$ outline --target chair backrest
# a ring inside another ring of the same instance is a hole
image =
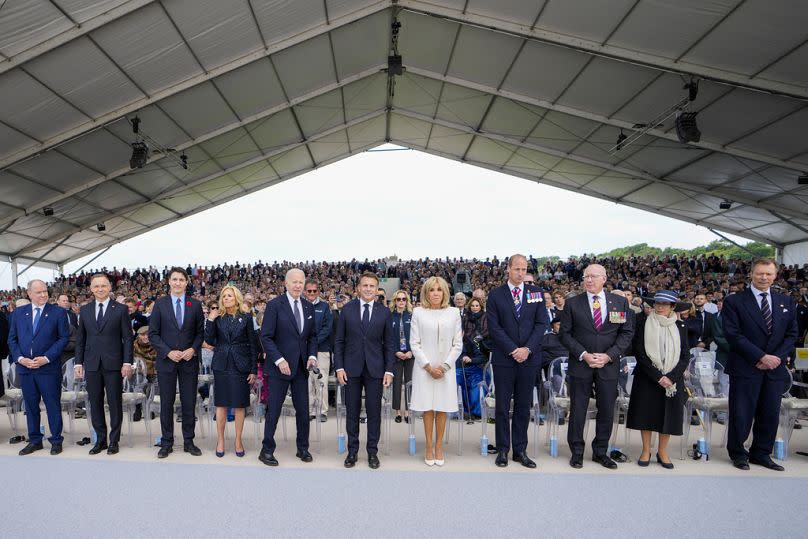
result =
[[[715,357],[715,353],[698,348],[691,349],[691,358],[688,368],[688,374],[685,378],[686,385],[699,397],[721,398],[726,397],[726,388],[728,388],[728,376],[724,373],[722,365],[716,362]]]
[[[132,375],[124,379],[123,386],[123,391],[139,393],[144,392],[145,387],[148,382],[147,375],[147,368],[144,359],[138,356],[134,356],[134,367]]]
[[[200,362],[201,374],[210,374],[211,370],[211,366],[214,353],[213,350],[208,349],[203,347],[201,350]]]
[[[547,387],[551,398],[562,397],[569,397],[566,382],[568,366],[568,357],[563,356],[553,359],[550,365]]]
[[[18,376],[16,367],[14,363],[9,362],[9,365],[6,374],[7,387],[10,388],[21,389],[21,384]]]
[[[70,358],[69,360],[62,365],[62,390],[73,390],[76,382],[75,376],[74,365],[74,358]]]
[[[620,359],[620,367],[618,373],[618,387],[620,392],[625,396],[630,397],[634,374],[637,362],[635,356],[626,356]]]

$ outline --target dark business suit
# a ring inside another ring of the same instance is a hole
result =
[[[49,442],[54,445],[61,445],[63,441],[62,433],[61,394],[62,364],[60,358],[69,338],[68,322],[65,310],[54,304],[44,304],[36,331],[33,330],[33,320],[34,306],[29,304],[15,310],[10,323],[8,342],[10,353],[10,360],[15,362],[25,403],[29,443],[38,444],[42,442],[42,435],[40,431],[40,399],[45,403],[51,435]],[[36,369],[30,369],[18,363],[19,357],[32,358],[43,355],[48,358],[49,362]]]
[[[9,355],[8,339],[9,333],[9,322],[5,312],[0,311],[0,360],[1,360]],[[1,368],[0,371],[0,397],[4,396],[5,392],[5,386],[4,375]],[[13,361],[9,361],[10,365]]]
[[[590,396],[594,385],[597,408],[596,433],[592,443],[593,457],[606,456],[613,422],[614,406],[617,395],[617,381],[620,359],[631,345],[635,326],[633,315],[625,298],[602,291],[598,294],[602,299],[605,295],[606,313],[599,332],[595,328],[593,314],[587,293],[580,294],[568,300],[561,312],[560,340],[569,352],[568,369],[568,383],[570,399],[570,417],[567,438],[573,457],[580,457],[584,454],[585,442],[583,436]],[[611,361],[599,369],[593,369],[579,357],[584,353],[606,353]],[[625,323],[610,323],[610,313],[614,312],[625,313]]]
[[[346,394],[348,449],[349,453],[357,454],[359,446],[359,421],[362,391],[364,387],[367,418],[367,441],[366,448],[369,455],[377,455],[381,426],[381,401],[383,389],[383,380],[385,373],[394,373],[395,365],[394,353],[398,342],[398,334],[393,335],[390,311],[385,306],[374,301],[370,315],[370,321],[367,329],[363,328],[360,299],[355,299],[345,305],[342,310],[336,331],[334,361],[336,370],[344,369],[347,379]]]
[[[764,461],[770,458],[777,430],[782,393],[788,380],[786,365],[787,359],[793,354],[797,333],[794,302],[789,296],[771,291],[772,330],[769,334],[758,302],[751,289],[725,297],[721,314],[724,332],[730,347],[725,370],[730,378],[727,449],[731,459],[750,458]],[[779,357],[781,362],[775,370],[761,370],[755,366],[766,353]],[[743,446],[751,430],[754,434],[749,452]]]
[[[285,398],[290,388],[295,414],[297,432],[296,437],[296,444],[298,451],[307,451],[309,446],[309,426],[308,379],[307,362],[309,357],[317,357],[318,337],[315,322],[313,305],[301,296],[300,301],[301,314],[304,328],[300,330],[287,294],[283,294],[267,304],[261,328],[261,341],[266,357],[264,371],[268,376],[268,406],[264,432],[263,451],[267,454],[273,454],[276,447],[274,436]],[[287,361],[291,375],[284,375],[275,363],[282,358]]]
[[[186,294],[183,306],[183,319],[181,328],[177,323],[173,296],[169,295],[160,298],[155,302],[149,323],[149,340],[157,352],[155,363],[157,373],[161,403],[161,446],[166,447],[173,447],[174,437],[174,427],[173,410],[176,397],[176,387],[178,381],[182,415],[182,431],[185,444],[193,443],[196,396],[198,381],[200,350],[203,338],[204,320],[201,303]],[[195,356],[187,361],[182,360],[176,363],[168,358],[168,353],[173,350],[182,351],[189,348],[194,348]]]
[[[486,313],[490,338],[492,343],[492,362],[496,395],[495,425],[497,451],[507,453],[512,447],[514,455],[525,453],[527,445],[527,431],[534,384],[542,361],[541,341],[550,323],[540,289],[525,284],[521,297],[521,308],[517,317],[513,296],[507,283],[492,290],[487,300]],[[525,346],[531,351],[526,361],[519,363],[509,355],[514,350]],[[513,421],[509,421],[510,402],[513,397]],[[532,299],[529,295],[537,294]]]
[[[80,320],[76,335],[75,364],[84,367],[92,424],[97,436],[97,443],[102,444],[107,441],[107,425],[105,420],[104,401],[105,393],[109,409],[110,419],[109,442],[115,444],[119,443],[123,416],[122,403],[123,381],[121,371],[123,364],[133,364],[133,337],[130,327],[127,307],[110,299],[99,325],[98,318],[98,302],[94,301],[80,308]]]

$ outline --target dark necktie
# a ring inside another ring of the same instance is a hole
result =
[[[176,301],[175,312],[175,316],[178,327],[181,328],[182,326],[182,315],[181,300],[178,298]]]
[[[520,292],[519,288],[513,288],[513,295],[514,309],[516,317],[519,318],[522,304],[520,297]]]
[[[364,304],[364,311],[362,317],[362,327],[363,331],[366,331],[369,325],[370,320],[370,316],[369,305],[368,303]]]
[[[593,316],[594,324],[596,331],[600,331],[602,326],[602,317],[601,306],[599,296],[593,296]]]
[[[299,300],[295,300],[294,305],[294,314],[298,327],[300,334],[303,330],[303,321],[301,313],[299,306]]]
[[[104,313],[103,308],[103,304],[99,302],[98,307],[99,307],[97,317],[97,325],[100,327],[103,317]]]
[[[761,301],[761,310],[766,327],[769,334],[771,334],[772,330],[772,315],[770,307],[768,300],[768,293],[760,293]]]

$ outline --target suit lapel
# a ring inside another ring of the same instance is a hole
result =
[[[743,292],[743,302],[751,317],[763,331],[765,333],[768,331],[764,322],[761,310],[753,293],[750,288]],[[774,313],[772,312],[773,325],[774,323]],[[774,300],[774,296],[772,294],[772,300]]]
[[[284,295],[284,300],[282,301],[283,307],[282,307],[286,313],[288,318],[291,322],[293,327],[294,327],[296,332],[300,335],[300,329],[297,322],[295,319],[293,311],[291,305],[290,305],[288,296]],[[305,318],[304,323],[305,325]]]
[[[50,304],[46,304],[42,307],[42,311],[40,315],[40,319],[35,331],[32,332],[32,339],[35,338],[43,326],[45,322],[48,311],[48,305]],[[33,324],[34,308],[33,303],[31,306],[31,324]]]
[[[103,329],[107,321],[110,317],[110,311],[115,308],[113,300],[110,300],[104,313],[101,322],[100,326],[98,328],[99,334]]]
[[[186,327],[189,322],[192,315],[191,311],[193,304],[192,300],[187,299],[187,295],[186,297],[185,303],[183,306],[183,328]]]

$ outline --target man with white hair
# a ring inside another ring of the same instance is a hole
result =
[[[461,320],[465,314],[465,307],[467,300],[466,295],[462,292],[457,292],[454,296],[454,305],[460,310]]]
[[[274,435],[287,393],[291,387],[292,402],[295,410],[297,434],[296,439],[297,452],[296,456],[304,462],[312,462],[313,458],[309,450],[309,420],[308,369],[317,367],[317,334],[315,320],[314,306],[302,296],[306,278],[304,272],[296,267],[286,272],[285,283],[286,293],[275,298],[267,304],[261,328],[261,341],[265,355],[264,371],[268,376],[269,396],[262,448],[258,458],[266,466],[278,466],[278,461],[273,454],[276,448]]]

